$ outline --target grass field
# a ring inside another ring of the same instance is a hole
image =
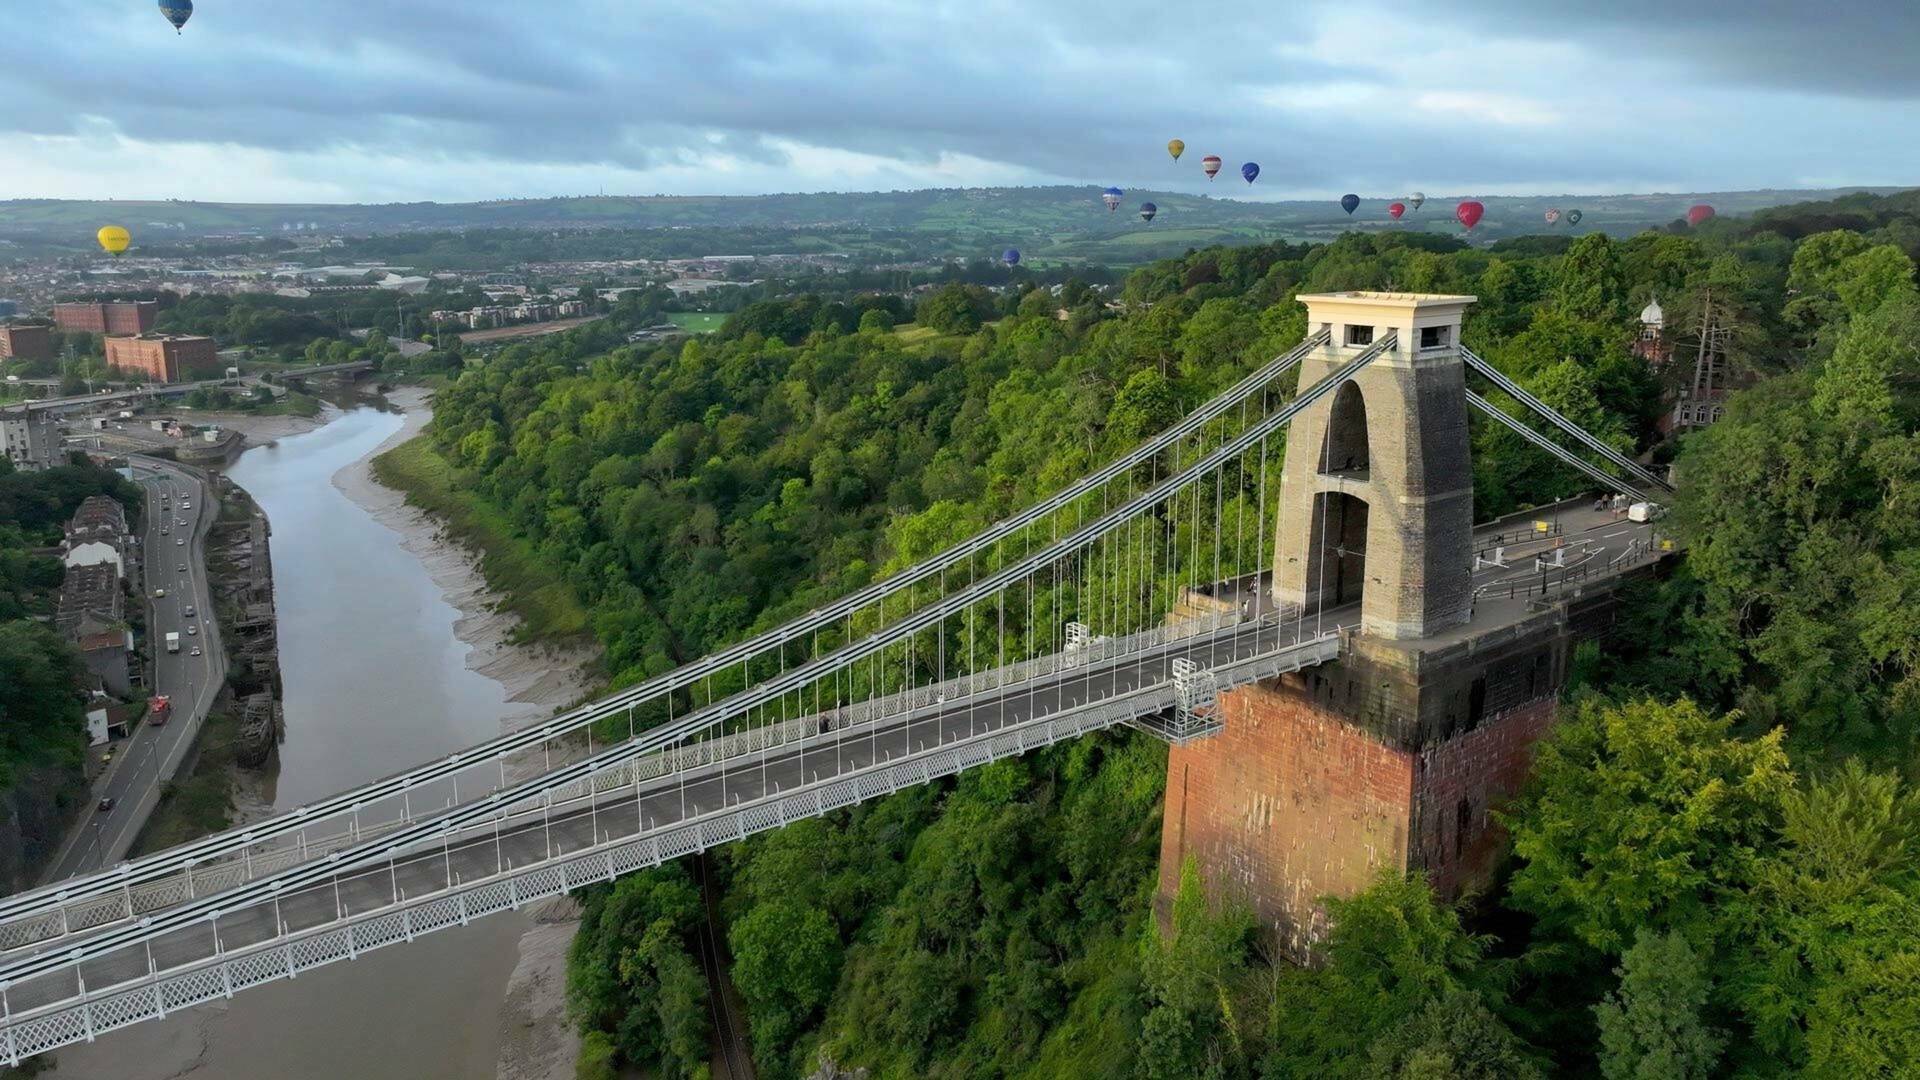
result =
[[[927,346],[950,344],[956,347],[967,340],[967,335],[943,335],[936,332],[933,328],[922,326],[916,323],[906,323],[896,326],[892,334],[904,345]]]
[[[664,314],[667,320],[693,333],[707,333],[719,330],[724,323],[727,317],[724,313],[686,312],[670,312]]]
[[[516,635],[523,639],[549,639],[581,636],[589,630],[588,614],[570,587],[500,511],[462,488],[458,470],[435,450],[426,436],[418,436],[373,459],[374,476],[382,483],[404,493],[409,504],[418,506],[439,517],[455,537],[482,554],[481,569],[489,585],[505,596],[507,607],[524,621]]]

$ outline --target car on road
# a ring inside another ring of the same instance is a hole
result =
[[[176,522],[177,526],[184,527],[188,524],[187,520],[183,518],[179,518]]]
[[[178,567],[178,572],[183,574],[187,572],[188,568],[186,564],[180,564]]]
[[[185,632],[190,636],[197,635],[197,625],[190,624],[186,626]]]
[[[176,546],[185,545],[185,538],[176,538]]]
[[[196,610],[194,605],[189,604],[184,608],[183,615],[189,618],[196,616]]]
[[[202,656],[202,649],[195,645],[190,652],[190,656],[197,657]]]
[[[170,530],[167,526],[163,526],[160,531],[163,536],[170,534]]]
[[[113,808],[115,804],[115,800],[111,797],[104,797],[99,800],[97,807],[98,811],[102,813],[110,812]]]

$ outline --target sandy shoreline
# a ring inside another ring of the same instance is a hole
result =
[[[596,655],[588,649],[519,645],[511,640],[519,621],[487,587],[476,554],[450,540],[443,526],[424,510],[407,505],[402,494],[375,481],[370,461],[379,454],[416,436],[431,418],[427,391],[406,387],[388,398],[406,414],[402,428],[368,455],[335,475],[333,484],[378,521],[400,535],[403,547],[419,559],[449,604],[461,613],[454,626],[456,636],[471,647],[467,667],[502,684],[509,700],[525,707],[501,720],[505,730],[539,721],[581,699],[591,689],[588,674]],[[579,1038],[565,1013],[566,954],[578,924],[578,911],[570,904],[541,906],[535,913],[534,925],[520,937],[518,961],[507,984],[500,1012],[499,1080],[567,1080],[573,1076]]]

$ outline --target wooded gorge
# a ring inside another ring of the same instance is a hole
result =
[[[1583,650],[1560,727],[1542,747],[1528,791],[1502,812],[1513,854],[1492,891],[1441,905],[1417,876],[1328,903],[1334,929],[1319,969],[1278,964],[1246,914],[1209,908],[1189,879],[1164,939],[1150,919],[1165,748],[1131,732],[1086,739],[716,850],[726,933],[763,1075],[804,1076],[822,1056],[888,1077],[1497,1077],[1892,1076],[1920,1057],[1920,753],[1920,291],[1920,192],[1793,207],[1637,236],[1523,237],[1477,249],[1433,234],[1347,235],[1327,245],[1207,249],[1135,271],[1116,292],[948,286],[920,299],[911,336],[898,303],[850,295],[767,301],[734,314],[720,333],[668,348],[627,346],[593,327],[502,351],[439,392],[430,438],[467,487],[506,514],[587,605],[614,684],[625,686],[795,615],[958,541],[1114,457],[1304,337],[1298,293],[1370,288],[1475,294],[1464,342],[1550,404],[1622,449],[1672,460],[1679,487],[1671,523],[1688,556],[1672,578],[1642,589],[1617,648]],[[570,990],[593,1072],[632,1062],[674,1077],[703,1074],[710,1012],[692,941],[705,916],[689,869],[674,864],[593,890],[573,955]],[[1704,303],[1724,312],[1740,386],[1716,426],[1665,442],[1661,375],[1630,351],[1643,306],[1657,297],[1682,349]],[[1473,430],[1475,515],[1484,519],[1582,491],[1579,478],[1501,427]]]

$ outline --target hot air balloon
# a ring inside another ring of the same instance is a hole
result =
[[[194,8],[192,0],[159,0],[158,6],[161,12],[168,22],[175,27],[177,34],[181,31],[193,13]]]
[[[1544,212],[1544,218],[1549,227],[1558,223],[1562,216],[1561,210],[1555,208],[1551,208]]]
[[[1426,200],[1426,196],[1423,192],[1415,191],[1408,197],[1408,202],[1416,212],[1420,209]]]
[[[1260,170],[1260,166],[1254,162],[1247,162],[1242,165],[1241,170],[1241,174],[1246,182],[1251,185],[1258,177]]]
[[[1102,193],[1102,198],[1110,212],[1116,210],[1124,194],[1121,188],[1115,187],[1109,187]]]
[[[1020,252],[1016,249],[1010,247],[1003,252],[1002,257],[1003,263],[1010,268],[1015,266],[1020,262],[1021,256]]]
[[[1405,203],[1399,202],[1394,202],[1389,205],[1387,209],[1388,214],[1393,220],[1398,221],[1403,215],[1407,208]]]
[[[1167,149],[1173,159],[1177,162],[1183,153],[1185,148],[1185,144],[1183,140],[1176,138],[1169,141],[1167,145]]]
[[[111,225],[100,228],[96,235],[97,242],[106,251],[117,258],[129,247],[131,237],[129,232],[121,226]]]
[[[1583,212],[1576,208],[1568,210],[1565,214],[1565,219],[1570,227],[1578,225],[1583,216]]]
[[[1145,202],[1141,204],[1139,212],[1142,219],[1146,222],[1151,223],[1157,213],[1157,206],[1151,202]]]
[[[1349,193],[1341,197],[1340,204],[1345,211],[1350,215],[1356,210],[1360,203],[1360,197],[1355,194]]]
[[[1468,231],[1472,230],[1483,217],[1485,209],[1481,202],[1473,200],[1466,200],[1459,203],[1456,208],[1456,217],[1465,227]]]
[[[1686,218],[1690,226],[1696,226],[1715,217],[1716,211],[1710,204],[1698,204],[1693,206],[1687,211]]]
[[[1202,160],[1203,170],[1211,181],[1222,168],[1222,159],[1216,155],[1207,155]]]

